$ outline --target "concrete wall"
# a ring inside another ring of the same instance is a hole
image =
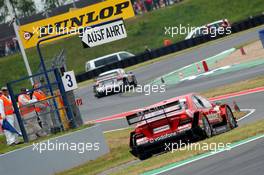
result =
[[[6,154],[0,155],[0,174],[7,175],[51,175],[57,172],[59,172],[75,167],[84,163],[90,160],[93,160],[109,152],[109,149],[106,143],[101,129],[99,125],[97,125],[92,127],[62,136],[45,141],[37,145],[32,145],[28,147],[10,152]],[[86,147],[84,153],[82,153],[84,143]],[[51,150],[53,146],[56,149],[56,145],[58,150],[52,150]],[[50,150],[43,150],[45,147],[48,149],[48,144]]]

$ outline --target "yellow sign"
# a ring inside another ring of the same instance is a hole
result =
[[[61,36],[45,42],[52,41],[67,37],[71,35],[79,34],[79,31],[83,31],[87,26],[92,26],[98,24],[115,19],[120,18],[126,19],[135,16],[134,12],[133,7],[130,0],[108,0],[103,2],[89,6],[76,10],[69,12],[56,16],[38,21],[21,26],[20,27],[19,33],[23,43],[24,47],[27,48],[33,47],[37,45],[38,41],[50,37],[59,35]]]

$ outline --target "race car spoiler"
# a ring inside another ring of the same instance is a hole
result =
[[[99,77],[95,80],[99,81],[103,81],[115,78],[119,77],[118,76],[118,74],[109,74],[111,75],[107,75],[102,77]]]
[[[149,108],[151,109],[143,110],[142,111],[126,116],[126,117],[128,124],[131,125],[142,122],[142,121],[146,121],[146,123],[147,123],[154,120],[154,118],[157,118],[157,120],[164,118],[168,118],[166,117],[171,116],[170,114],[177,112],[181,110],[182,110],[182,106],[178,100],[160,106]]]

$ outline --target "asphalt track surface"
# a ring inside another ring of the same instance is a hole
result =
[[[143,94],[138,94],[130,96],[122,94],[118,94],[99,99],[95,98],[92,89],[91,85],[81,88],[77,91],[75,93],[77,97],[82,97],[84,105],[80,109],[84,121],[89,121],[101,118],[134,109],[149,105],[184,93],[202,91],[221,85],[227,84],[256,76],[264,73],[264,68],[260,68],[240,71],[239,73],[232,73],[227,76],[223,75],[205,80],[199,80],[201,79],[183,83],[167,90],[166,93],[157,93],[147,96]],[[199,61],[241,44],[258,39],[258,31],[262,29],[254,29],[239,35],[230,37],[220,41],[211,43],[198,48],[194,48],[188,52],[180,54],[174,58],[167,59],[144,67],[139,68],[133,71],[136,74],[139,84],[144,84],[154,78],[195,62]],[[122,121],[117,121],[114,126],[109,125],[109,128],[105,127],[104,129],[116,129],[124,126],[126,122]]]
[[[260,138],[262,139],[256,140],[251,142],[233,149],[226,151],[220,153],[186,165],[163,173],[161,174],[172,175],[250,175],[264,175],[264,149],[263,151],[264,143],[264,138]]]

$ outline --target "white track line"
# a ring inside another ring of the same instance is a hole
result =
[[[105,131],[102,133],[108,133],[118,131],[120,131],[132,128],[133,127],[127,127],[123,128],[117,129]]]
[[[252,115],[250,114],[252,114],[257,110],[255,109],[241,109],[241,111],[246,112],[246,111],[250,111],[248,114],[241,118],[236,121],[240,121],[250,116]]]

